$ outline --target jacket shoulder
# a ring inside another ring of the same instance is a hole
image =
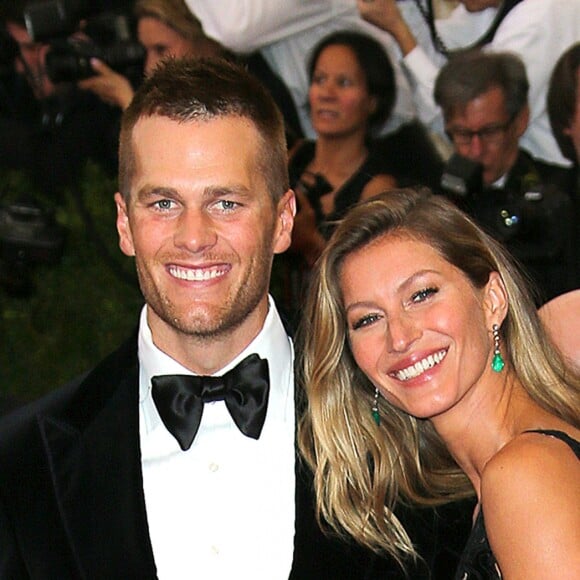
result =
[[[102,402],[107,399],[118,383],[114,378],[124,376],[129,368],[137,364],[137,344],[136,337],[132,337],[92,369],[81,374],[40,398],[14,410],[0,420],[0,466],[5,465],[5,461],[16,452],[24,453],[37,431],[38,418],[48,416],[65,419],[73,424],[85,419],[87,410],[97,410]],[[74,416],[82,409],[84,414],[82,418]]]

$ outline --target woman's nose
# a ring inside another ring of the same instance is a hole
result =
[[[402,314],[389,319],[387,327],[387,347],[390,352],[406,352],[410,347],[420,336],[420,330],[410,315]]]

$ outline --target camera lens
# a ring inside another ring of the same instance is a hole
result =
[[[47,73],[52,82],[72,82],[93,76],[95,74],[90,63],[90,57],[72,51],[68,53],[48,51],[46,58],[46,65]]]

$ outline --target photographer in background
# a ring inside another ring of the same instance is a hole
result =
[[[41,191],[58,197],[63,188],[75,186],[80,172],[88,159],[92,159],[113,175],[116,171],[117,159],[117,139],[120,111],[104,103],[93,94],[79,90],[73,82],[58,82],[51,78],[47,69],[47,55],[52,49],[50,42],[33,38],[26,28],[24,16],[28,3],[20,0],[6,0],[0,8],[0,23],[6,46],[12,46],[13,74],[5,74],[0,80],[0,168],[22,170]]]
[[[250,71],[261,80],[268,89],[282,112],[284,117],[289,145],[303,135],[298,115],[289,90],[261,56],[257,52],[243,56],[235,54],[213,39],[206,35],[200,21],[189,9],[183,0],[136,0],[133,11],[136,21],[137,37],[145,51],[145,57],[143,71],[145,77],[149,76],[162,60],[169,57],[181,58],[186,56],[200,58],[221,57],[244,62]],[[134,88],[129,80],[98,59],[92,59],[91,64],[95,75],[79,82],[79,88],[95,93],[104,101],[123,110],[129,106],[134,94]]]
[[[574,268],[573,226],[575,218],[569,193],[558,191],[545,176],[550,168],[519,147],[520,138],[528,126],[529,112],[527,98],[529,85],[524,64],[517,56],[509,53],[488,53],[476,50],[455,56],[442,69],[435,83],[434,99],[443,111],[446,132],[453,144],[456,155],[451,158],[442,179],[443,192],[453,198],[496,238],[502,242],[523,265],[535,282],[540,292],[539,301],[543,302],[578,285],[578,276]],[[445,186],[455,179],[454,169],[470,165],[480,171],[480,179],[474,179],[462,192]]]
[[[193,15],[182,0],[137,0],[134,7],[134,14],[137,21],[137,36],[145,51],[143,74],[148,77],[163,58],[172,57],[197,56],[202,57],[225,56],[227,52],[220,44],[205,35],[200,23]],[[132,100],[134,93],[134,88],[129,80],[98,59],[94,59],[90,63],[97,74],[79,82],[79,88],[93,92],[107,103],[126,109]]]
[[[362,17],[394,36],[403,56],[403,66],[412,79],[413,94],[420,119],[436,132],[442,131],[441,115],[433,100],[434,83],[441,64],[441,57],[452,58],[458,51],[479,47],[495,52],[513,52],[519,55],[525,64],[530,85],[528,99],[530,110],[529,124],[522,138],[522,144],[533,155],[553,165],[554,176],[562,180],[569,179],[569,163],[561,153],[552,135],[546,111],[546,94],[551,70],[558,57],[572,43],[580,40],[580,0],[457,0],[457,5],[448,18],[433,18],[432,0],[399,1],[395,0],[356,0]],[[431,42],[424,43],[407,15],[407,6],[420,5],[427,16],[432,34]]]

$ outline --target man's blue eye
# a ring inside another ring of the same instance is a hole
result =
[[[237,203],[229,200],[221,200],[218,202],[221,209],[224,210],[229,211],[234,209],[237,207]]]

